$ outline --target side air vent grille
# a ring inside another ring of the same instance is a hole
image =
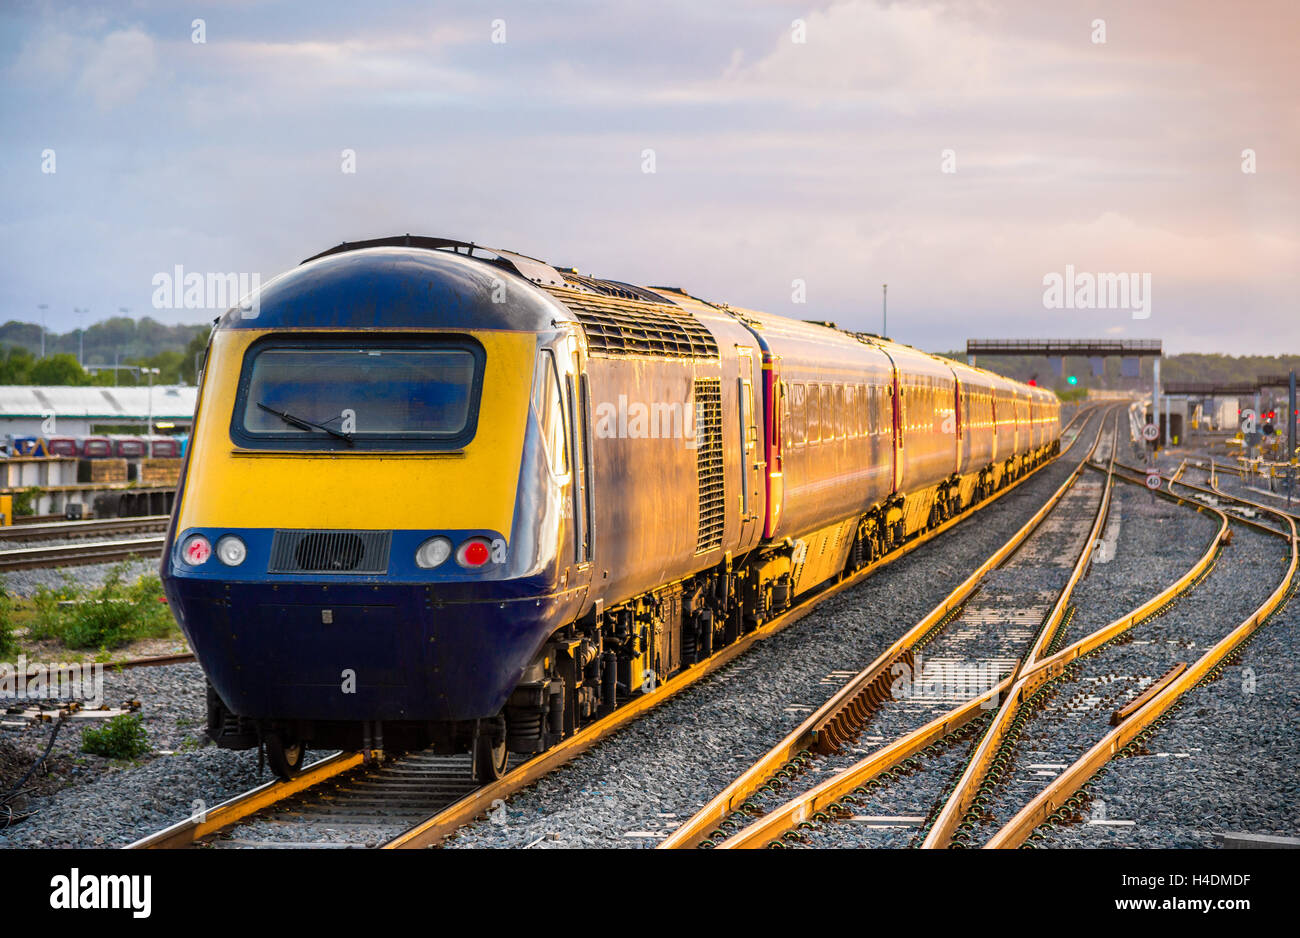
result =
[[[276,530],[273,536],[269,573],[313,573],[336,574],[352,573],[381,574],[387,573],[391,534],[384,531],[336,531]]]
[[[716,341],[707,328],[689,312],[671,304],[654,304],[630,300],[614,299],[576,291],[555,289],[551,291],[573,314],[583,327],[593,357],[661,357],[695,359],[716,359],[719,353]]]
[[[722,434],[721,383],[719,378],[699,378],[694,380],[695,432],[698,490],[698,528],[696,553],[701,554],[718,548],[722,542],[725,519],[724,473]]]
[[[648,289],[627,283],[590,277],[566,269],[561,271],[561,275],[568,284],[578,290],[586,290],[604,296],[671,306],[671,301]]]

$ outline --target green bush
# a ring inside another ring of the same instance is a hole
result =
[[[54,588],[38,585],[32,599],[35,616],[27,632],[32,640],[56,639],[61,640],[62,610],[58,605],[60,601],[75,600],[80,596],[80,591],[69,574],[64,573],[64,584]]]
[[[14,494],[12,503],[14,516],[29,516],[35,514],[35,505],[42,493],[41,487],[31,486]]]
[[[165,598],[160,578],[156,573],[148,573],[141,576],[134,584],[127,588],[126,595],[135,610],[136,618],[133,630],[135,638],[161,638],[167,636],[176,630],[176,624]]]
[[[0,580],[0,658],[7,658],[17,652],[17,643],[13,636],[12,601],[5,588],[4,582]]]
[[[163,596],[160,580],[156,574],[146,574],[130,585],[123,584],[125,565],[121,564],[111,569],[101,587],[78,598],[75,587],[47,590],[38,589],[34,602],[37,611],[34,637],[54,637],[73,649],[119,647],[137,639],[166,637],[174,628],[174,623]],[[59,600],[77,600],[72,606],[59,606]]]
[[[83,733],[81,751],[114,759],[131,759],[148,753],[151,749],[147,739],[146,731],[139,716],[134,714],[122,714],[108,720],[101,728],[87,728]]]

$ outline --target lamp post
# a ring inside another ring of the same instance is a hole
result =
[[[38,308],[41,312],[41,347],[40,356],[43,360],[45,356],[45,312],[48,308],[48,304],[39,304]]]
[[[888,338],[887,321],[887,284],[882,284],[882,338]]]
[[[79,347],[78,362],[84,368],[84,326],[79,318],[78,335],[79,333]],[[79,316],[83,316],[89,312],[89,308],[74,308],[73,312]]]
[[[148,391],[148,429],[147,436],[152,437],[153,433],[153,428],[152,413],[153,409],[152,400],[152,387],[153,377],[160,374],[160,368],[155,368],[146,367],[141,369],[145,373],[149,376]]]

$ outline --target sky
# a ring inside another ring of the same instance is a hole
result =
[[[157,276],[175,271],[272,277],[337,242],[413,232],[509,249],[600,277],[679,286],[705,299],[878,332],[886,282],[890,337],[931,350],[962,349],[967,338],[1162,338],[1167,352],[1292,353],[1300,350],[1300,62],[1300,4],[1289,0],[968,0],[797,2],[778,0],[568,0],[488,3],[220,2],[19,3],[0,7],[0,319],[41,320],[63,332],[125,310],[168,322],[205,322],[221,311],[157,305]],[[1076,292],[1086,275],[1126,274],[1135,294]],[[1072,272],[1069,307],[1048,296]]]

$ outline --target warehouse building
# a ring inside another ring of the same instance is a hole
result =
[[[142,434],[147,433],[150,420],[157,433],[188,433],[196,407],[197,387],[158,385],[150,387],[46,386],[0,386],[0,437],[82,437],[134,427]]]

